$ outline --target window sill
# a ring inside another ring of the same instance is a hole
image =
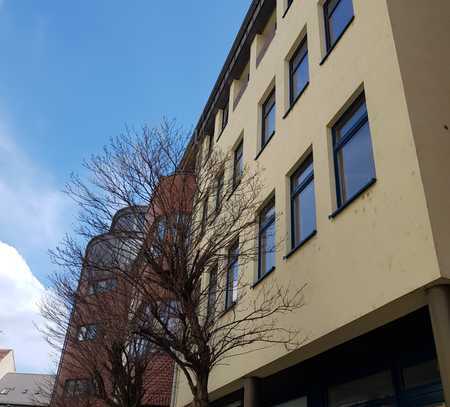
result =
[[[256,281],[254,283],[251,287],[252,289],[254,288],[260,283],[268,276],[273,273],[276,269],[276,267],[274,266],[261,277]]]
[[[257,160],[262,153],[265,149],[274,136],[276,132],[274,131],[269,137],[266,142],[262,147],[255,157],[254,160]]]
[[[325,55],[319,64],[320,66],[323,65],[339,42],[347,30],[353,22],[355,18],[355,16],[353,16],[349,21],[341,33],[333,44],[327,51]]]
[[[283,20],[284,19],[291,7],[294,2],[295,1],[291,1],[291,2],[287,7],[282,16]]]
[[[236,307],[237,301],[234,301],[231,305],[224,309],[224,311],[219,315],[219,319],[223,317]]]
[[[286,260],[290,257],[302,247],[317,234],[317,230],[314,230],[304,239],[294,248],[285,256],[284,255],[283,259]]]
[[[282,118],[283,119],[285,119],[289,114],[296,104],[297,102],[309,86],[309,80],[305,85],[301,92],[300,92],[291,104],[290,106]]]
[[[375,184],[377,180],[376,178],[372,178],[369,182],[358,191],[347,201],[341,206],[333,212],[333,213],[329,215],[329,219],[333,219],[345,209],[349,206],[373,185]]]
[[[229,193],[226,199],[228,202],[229,200],[239,186],[241,182],[241,180],[240,178],[233,187]]]
[[[219,141],[219,140],[223,133],[225,129],[226,129],[228,124],[226,125],[224,125],[226,126],[222,128],[216,140],[216,142]]]

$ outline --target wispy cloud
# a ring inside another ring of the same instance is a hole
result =
[[[73,211],[72,203],[66,197],[55,185],[54,177],[45,170],[41,168],[21,150],[12,137],[12,132],[1,119],[0,114],[0,197],[0,239],[21,249],[30,248],[41,250],[46,250],[55,246],[69,226],[69,219]]]
[[[47,253],[48,249],[55,247],[70,226],[70,220],[73,213],[73,205],[63,193],[59,191],[53,176],[28,155],[24,151],[17,143],[18,138],[0,111],[0,332],[0,347],[14,348],[18,371],[37,372],[47,372],[52,366],[52,360],[49,356],[50,348],[34,324],[43,325],[38,306],[45,289],[38,277],[43,281],[52,268]]]
[[[0,348],[10,348],[14,350],[16,363],[19,370],[23,372],[40,372],[47,373],[53,371],[55,357],[52,349],[46,342],[36,326],[43,326],[44,322],[39,312],[39,304],[45,291],[43,286],[32,273],[26,262],[16,249],[0,241]]]

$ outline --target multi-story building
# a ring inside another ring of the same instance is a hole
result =
[[[281,323],[300,329],[304,341],[298,349],[288,351],[281,345],[239,356],[213,371],[209,387],[214,406],[296,406],[321,407],[398,405],[407,407],[450,404],[450,181],[450,1],[441,0],[253,0],[196,129],[196,139],[208,138],[214,148],[234,152],[235,168],[260,166],[264,168],[264,200],[280,214],[276,219],[276,233],[283,241],[283,248],[266,265],[247,265],[238,271],[255,283],[250,296],[276,280],[304,288],[304,306]],[[181,374],[177,377],[173,406],[187,406],[193,399]],[[255,214],[267,213],[264,207],[255,209]]]
[[[156,221],[147,213],[147,207],[123,208],[115,214],[109,232],[94,238],[87,245],[84,264],[77,290],[77,298],[70,319],[61,356],[51,402],[51,406],[102,406],[106,404],[100,395],[103,390],[110,399],[114,398],[115,386],[122,385],[133,376],[136,369],[146,372],[135,380],[144,383],[142,400],[145,405],[156,407],[169,406],[173,379],[173,361],[167,356],[159,352],[153,352],[145,341],[135,338],[128,323],[132,317],[137,297],[133,288],[126,282],[125,271],[135,260],[141,239],[136,238],[147,223]],[[114,373],[116,361],[132,360],[136,358],[127,369],[129,375],[121,383],[119,375]],[[130,399],[134,391],[134,386],[129,385]],[[135,242],[131,241],[135,235]]]

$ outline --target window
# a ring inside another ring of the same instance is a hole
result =
[[[88,295],[99,294],[107,292],[114,290],[117,286],[117,280],[114,278],[109,278],[111,279],[100,280],[92,282],[89,286],[88,291]]]
[[[306,396],[304,397],[298,398],[281,404],[277,404],[276,406],[273,407],[307,407],[308,405],[308,401]]]
[[[343,115],[333,128],[333,138],[335,169],[337,193],[337,204],[338,208],[344,205],[355,197],[366,187],[375,180],[375,170],[368,116],[364,93],[356,101]]]
[[[92,380],[88,379],[69,379],[65,381],[64,389],[64,393],[65,397],[77,397],[90,395],[95,394],[95,386]]]
[[[315,199],[314,177],[313,164],[313,158],[311,154],[303,163],[300,167],[291,177],[291,222],[292,248],[294,249],[311,236],[315,232],[316,226]]]
[[[80,327],[78,331],[77,338],[79,342],[82,342],[96,339],[97,335],[97,327],[94,323],[89,325],[85,325]]]
[[[224,181],[224,172],[222,172],[218,177],[216,181],[217,182],[216,187],[216,203],[215,207],[216,213],[219,213],[223,197]]]
[[[273,198],[270,203],[263,209],[260,215],[259,228],[259,257],[258,278],[262,278],[266,274],[275,268],[276,247],[275,236],[275,201]]]
[[[233,187],[235,188],[239,183],[242,177],[244,168],[243,165],[243,142],[242,140],[236,149],[235,148],[234,155],[233,177]]]
[[[214,317],[215,310],[215,306],[217,291],[217,276],[218,270],[216,264],[210,271],[209,276],[208,299],[207,310],[208,316],[210,319]]]
[[[228,263],[226,291],[226,303],[225,305],[226,309],[231,308],[237,300],[238,283],[239,275],[239,266],[238,262],[239,256],[239,242],[237,241],[229,248],[228,259]]]
[[[370,402],[378,402],[374,405],[391,406],[395,405],[394,393],[395,394],[391,372],[386,370],[378,373],[341,384],[330,387],[328,393],[328,407],[343,407],[367,405]]]
[[[222,112],[222,125],[221,127],[222,131],[224,130],[228,122],[229,116],[229,101],[227,100],[226,104],[223,109]]]
[[[309,71],[308,54],[307,39],[305,38],[301,43],[289,62],[290,93],[290,104],[292,105],[302,93],[304,89],[305,89],[309,82]]]
[[[158,240],[161,242],[165,240],[167,228],[167,222],[165,218],[163,217],[159,217],[157,221],[156,228],[156,232]]]
[[[424,361],[418,364],[414,364],[410,366],[404,367],[402,374],[404,385],[407,390],[440,382],[440,373],[438,364],[436,359],[432,359]]]
[[[208,139],[208,151],[207,156],[210,157],[212,153],[213,149],[214,138],[213,134],[207,137]]]
[[[206,197],[203,202],[202,214],[201,225],[201,234],[203,235],[205,233],[207,224],[208,216],[208,197]]]
[[[354,13],[352,0],[327,0],[324,5],[324,12],[326,39],[327,51],[330,51],[352,20]]]
[[[275,88],[270,94],[262,106],[262,132],[261,147],[264,147],[270,139],[275,133],[275,116],[276,112],[275,105],[276,107],[275,100]]]

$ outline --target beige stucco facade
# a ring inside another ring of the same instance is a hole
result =
[[[13,350],[0,350],[0,379],[6,375],[8,373],[15,373],[16,370],[15,365],[14,354]]]
[[[262,284],[282,283],[305,288],[305,305],[296,313],[280,323],[300,328],[304,338],[303,345],[291,353],[277,346],[236,358],[213,372],[210,383],[211,397],[215,399],[243,386],[243,378],[251,376],[263,377],[288,367],[413,311],[427,304],[426,288],[447,282],[450,275],[450,56],[450,2],[446,0],[353,0],[355,18],[325,61],[324,32],[321,3],[316,0],[295,0],[287,13],[285,1],[278,0],[276,11],[276,34],[257,67],[257,55],[264,37],[256,36],[252,43],[249,62],[250,80],[235,109],[233,105],[236,82],[231,83],[229,122],[218,139],[222,111],[217,112],[215,139],[220,150],[230,150],[243,139],[245,164],[251,167],[258,165],[263,169],[265,196],[275,194],[277,218],[277,236],[286,242],[276,259],[276,270],[254,289],[255,295]],[[328,217],[336,208],[334,169],[331,139],[331,128],[339,116],[363,90],[365,91],[376,173],[377,182],[334,218]],[[314,158],[314,175],[316,204],[317,234],[289,258],[283,258],[290,251],[290,195],[289,178],[298,163],[312,150]],[[288,59],[307,33],[310,84],[285,118],[289,108],[288,87]],[[276,133],[260,154],[261,104],[274,85],[276,90]],[[177,377],[174,406],[186,406],[193,398],[180,373]],[[257,267],[255,263],[240,270],[250,282],[256,279]]]

